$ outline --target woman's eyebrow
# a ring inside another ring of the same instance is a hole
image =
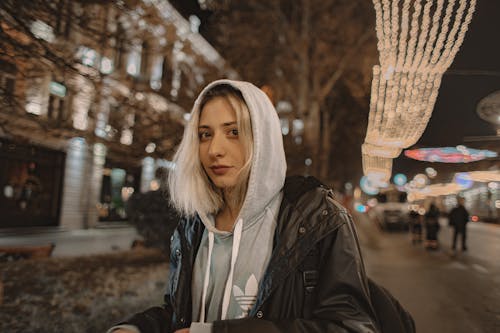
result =
[[[221,127],[226,127],[235,125],[238,123],[235,121],[231,122],[226,122],[221,124]],[[209,129],[210,127],[211,126],[201,124],[201,125],[198,126],[199,129]]]

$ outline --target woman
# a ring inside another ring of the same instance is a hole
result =
[[[409,218],[411,234],[412,234],[412,243],[415,244],[420,243],[422,240],[422,228],[421,217],[417,210],[418,209],[411,209],[409,213]]]
[[[208,84],[196,101],[180,147],[174,158],[176,167],[169,177],[169,187],[173,204],[187,217],[180,222],[171,240],[170,281],[163,306],[149,309],[134,316],[114,329],[119,332],[379,332],[380,328],[371,302],[367,281],[351,217],[331,196],[331,191],[312,178],[293,177],[285,180],[286,164],[279,118],[271,102],[261,90],[247,82],[221,80]]]
[[[425,215],[426,238],[426,242],[425,247],[429,250],[435,250],[439,248],[438,234],[440,229],[439,220],[440,211],[437,207],[433,201],[430,205],[428,210]]]

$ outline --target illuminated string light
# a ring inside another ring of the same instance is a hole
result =
[[[382,172],[389,180],[392,170],[392,164],[384,160],[397,157],[403,149],[416,143],[424,131],[431,116],[438,93],[442,76],[452,62],[462,43],[475,9],[476,0],[448,0],[445,5],[444,0],[373,0],[376,16],[376,28],[380,65],[373,66],[373,77],[367,134],[362,148],[364,172],[375,172],[378,178]],[[374,157],[382,158],[383,163]]]
[[[383,187],[387,185],[390,179],[392,169],[392,165],[393,159],[365,154],[362,154],[363,168],[363,172],[374,186]]]
[[[435,197],[456,194],[463,190],[458,184],[454,183],[447,183],[443,184],[439,182],[438,184],[428,185],[423,188],[419,189],[412,189],[408,191],[408,196],[411,197],[411,201],[420,200],[424,199],[430,196]]]
[[[500,170],[493,170],[491,171],[476,171],[468,172],[468,178],[476,182],[500,182]]]
[[[459,146],[455,147],[425,148],[409,150],[405,150],[404,155],[409,158],[422,161],[448,163],[467,163],[481,160],[489,158],[494,158],[498,156],[497,152],[486,150],[482,150],[474,149],[463,146]]]

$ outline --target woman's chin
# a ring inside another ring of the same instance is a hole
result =
[[[230,190],[235,187],[237,183],[235,179],[232,179],[232,177],[222,176],[216,176],[211,178],[212,182],[218,189],[222,191],[226,191]]]

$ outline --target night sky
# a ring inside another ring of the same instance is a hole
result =
[[[460,143],[464,136],[495,135],[495,130],[494,126],[480,118],[476,112],[476,107],[479,101],[490,93],[500,89],[500,21],[497,16],[500,12],[500,0],[478,0],[477,8],[462,46],[449,69],[450,73],[444,75],[442,83],[433,113],[432,119],[419,142],[423,145],[429,145],[444,144],[455,145]],[[496,72],[496,76],[480,75],[457,75],[452,73],[463,70],[472,71],[487,71]]]

